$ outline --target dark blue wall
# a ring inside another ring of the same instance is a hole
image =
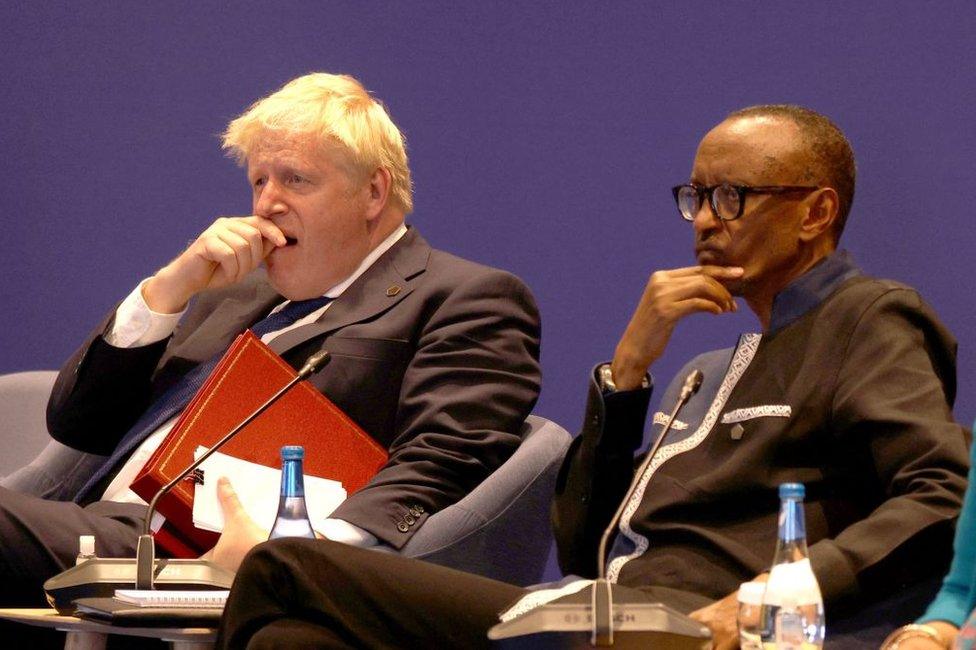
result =
[[[172,256],[216,215],[249,210],[244,175],[219,150],[217,136],[229,118],[291,77],[313,70],[351,72],[386,102],[408,137],[417,197],[413,221],[433,244],[518,273],[533,287],[544,314],[544,392],[537,410],[574,430],[580,418],[587,370],[610,355],[651,270],[692,264],[690,227],[677,217],[668,188],[687,176],[699,136],[732,109],[760,102],[797,102],[827,113],[847,132],[857,152],[861,178],[845,244],[868,271],[916,285],[960,339],[958,418],[968,424],[976,414],[976,317],[973,298],[976,242],[975,10],[970,2],[763,3],[541,2],[522,3],[270,2],[207,9],[204,3],[27,3],[5,8],[0,34],[0,137],[3,225],[0,372],[57,367],[114,301]],[[733,344],[737,330],[757,327],[749,314],[691,317],[654,371],[661,382],[696,350]]]

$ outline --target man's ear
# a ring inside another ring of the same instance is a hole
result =
[[[833,225],[839,214],[839,198],[836,190],[830,187],[819,189],[809,197],[809,209],[801,222],[800,238],[804,241],[811,241],[819,237],[823,234],[832,231]]]
[[[390,171],[383,167],[376,168],[368,180],[367,195],[367,208],[366,212],[367,220],[374,220],[382,213],[388,202],[392,179]]]

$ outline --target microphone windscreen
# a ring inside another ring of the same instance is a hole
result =
[[[687,400],[699,390],[703,380],[703,373],[698,369],[694,369],[685,379],[681,392],[681,400]]]
[[[301,369],[299,375],[304,378],[309,376],[318,372],[328,364],[332,357],[327,349],[323,349],[309,357]]]

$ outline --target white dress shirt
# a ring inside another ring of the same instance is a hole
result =
[[[168,337],[174,330],[185,311],[174,314],[163,314],[150,310],[142,295],[144,280],[128,295],[118,307],[112,329],[103,336],[106,342],[116,347],[127,348],[148,345]],[[156,449],[163,441],[178,419],[178,415],[163,424],[142,443],[126,462],[105,491],[101,500],[119,502],[145,504],[129,487]],[[370,533],[344,520],[328,518],[312,524],[318,533],[332,540],[363,547],[378,545],[378,540]],[[366,256],[356,270],[347,279],[324,292],[326,297],[337,298],[384,253],[408,232],[406,226],[402,224]],[[291,329],[316,321],[330,307],[329,303],[286,327],[262,336],[261,340],[267,343]],[[164,520],[160,517],[153,517],[152,530],[157,530]],[[289,301],[285,301],[274,309],[272,313],[283,308]]]

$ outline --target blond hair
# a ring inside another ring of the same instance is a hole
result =
[[[412,185],[403,135],[393,122],[382,104],[377,100],[353,77],[319,72],[305,75],[294,79],[272,94],[255,102],[241,115],[229,123],[222,139],[223,147],[242,165],[270,130],[291,135],[307,134],[341,145],[359,173],[368,174],[381,167],[391,172],[391,200],[406,213],[412,212]]]

